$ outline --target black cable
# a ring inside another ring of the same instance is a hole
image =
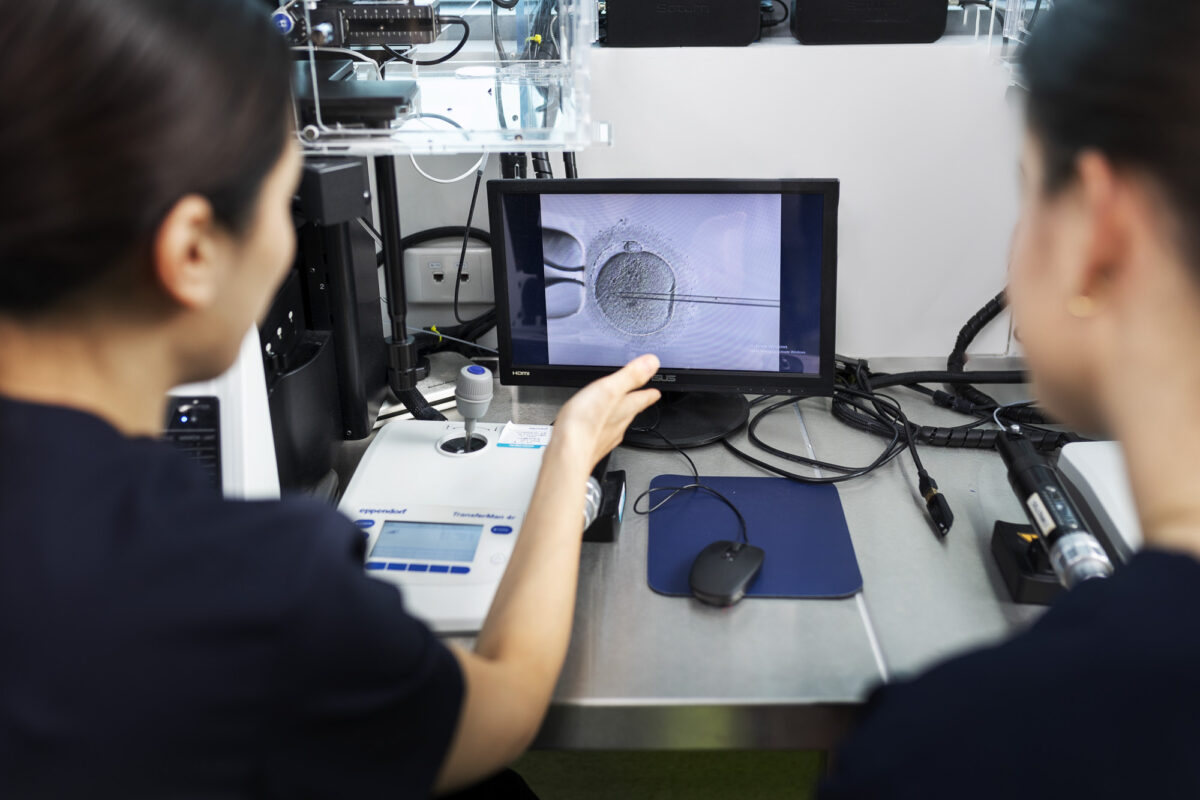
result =
[[[455,238],[464,235],[490,245],[491,241],[490,235],[487,231],[477,228],[465,229],[461,226],[443,226],[414,233],[402,238],[402,248],[406,249],[435,240],[454,237]],[[380,254],[380,262],[382,265],[382,254]]]
[[[532,155],[532,163],[536,179],[553,179],[553,172],[548,152],[534,152]]]
[[[438,239],[454,237],[456,238],[465,234],[471,238],[490,245],[491,241],[490,233],[482,229],[472,227],[468,228],[461,226],[443,226],[416,232],[403,238],[405,248],[416,246],[420,244]]]
[[[912,425],[914,441],[939,447],[993,450],[998,432],[994,430],[976,430],[991,421],[996,404],[980,409],[969,404],[965,408],[946,404],[945,399],[959,400],[944,392],[934,392],[936,404],[977,417],[972,423],[954,427],[943,427]],[[1046,424],[1043,415],[1037,408],[1007,406],[1004,415],[1010,422],[1019,422],[1037,448],[1047,452],[1059,449],[1069,443],[1088,440],[1073,433],[1040,427]],[[880,430],[878,425],[859,416],[855,416],[835,407],[834,414],[839,420],[856,428],[880,435],[887,435],[887,430]],[[878,384],[864,369],[856,369],[854,375],[866,375],[856,379],[869,384],[873,390]],[[979,373],[963,373],[963,378],[971,378]],[[918,375],[922,373],[910,373],[906,376]],[[919,387],[906,385],[910,389]]]
[[[466,252],[470,236],[470,232],[483,174],[482,166],[477,172],[465,228],[467,232],[463,237],[463,241],[455,281],[453,305],[453,311],[455,319],[460,325],[468,322],[461,317],[459,309],[459,297]]]
[[[1028,29],[1032,31],[1042,8],[1043,0],[1036,0],[1034,9],[1028,24]]]
[[[876,460],[865,466],[844,466],[788,452],[767,444],[757,433],[758,426],[768,415],[782,408],[797,404],[803,398],[788,398],[772,404],[761,410],[750,419],[746,428],[748,440],[759,449],[785,460],[822,470],[843,473],[832,477],[801,475],[757,459],[733,445],[727,437],[721,441],[726,449],[740,459],[779,476],[802,483],[823,485],[840,483],[865,476],[888,463],[908,449],[918,475],[918,488],[925,501],[927,510],[939,536],[945,536],[951,528],[954,516],[945,497],[940,493],[937,483],[928,473],[919,455],[914,428],[897,400],[887,396],[842,385],[836,387],[832,399],[835,416],[857,415],[854,427],[889,438],[887,443]]]
[[[502,68],[508,66],[508,58],[500,36],[498,6],[494,4],[490,8],[492,27],[493,43],[496,50],[498,60]],[[495,94],[497,105],[497,109],[502,127],[508,127],[504,114],[500,90],[500,76],[497,72]]]
[[[421,355],[426,356],[436,352],[453,351],[469,355],[475,348],[440,337],[451,337],[468,341],[475,341],[495,327],[497,319],[495,309],[489,309],[478,316],[461,324],[438,330],[424,329],[420,332],[413,332],[415,336],[424,337],[429,344],[421,348]],[[421,231],[402,237],[402,249],[414,247],[427,242],[446,238],[463,236],[491,245],[491,236],[487,231],[476,228],[466,228],[462,226],[442,226]]]
[[[772,0],[772,5],[778,3],[783,10],[783,15],[781,18],[773,20],[764,20],[761,25],[762,28],[768,28],[775,27],[782,24],[788,20],[790,12],[788,4],[781,0]]]
[[[438,416],[417,416],[405,402],[406,408],[379,415],[376,419],[376,424],[391,419],[411,414],[414,419],[423,420],[441,421],[446,418],[437,410],[436,405],[448,406],[456,400],[453,396],[446,397],[432,404],[417,391],[418,400],[414,400],[418,405],[422,414],[434,414]]]
[[[1002,313],[1007,304],[1006,291],[1001,291],[968,320],[960,330],[953,349],[947,360],[947,371],[963,373],[967,359],[967,350],[982,330]],[[995,407],[997,403],[992,397],[970,385],[955,384],[951,390],[953,394],[983,409]]]
[[[563,156],[565,175],[566,179],[578,179],[578,174],[576,155],[574,152],[566,151]]]
[[[727,437],[721,441],[725,448],[742,460],[786,478],[802,483],[822,485],[840,483],[864,476],[888,463],[901,453],[908,446],[902,441],[900,432],[895,425],[891,426],[891,438],[877,459],[865,466],[842,466],[784,451],[766,444],[757,436],[757,427],[766,416],[782,408],[799,403],[806,398],[791,397],[772,404],[761,410],[750,420],[746,428],[748,438],[753,444],[778,457],[818,469],[843,473],[835,476],[809,476],[791,472],[753,457],[733,445]],[[876,415],[875,411],[859,404],[855,395],[866,395],[850,389],[841,401],[860,409],[866,415]],[[838,402],[836,394],[834,400]]]
[[[959,332],[953,349],[947,360],[947,371],[963,374],[968,359],[967,350],[983,329],[999,316],[1007,306],[1006,291],[1001,291],[968,320]],[[923,393],[929,393],[936,405],[971,415],[987,415],[1000,405],[992,396],[980,390],[970,383],[956,383],[947,386],[948,392],[931,392],[922,388]],[[1037,408],[1024,408],[1019,411],[1016,421],[1023,424],[1046,425],[1049,421]]]
[[[506,3],[505,0],[492,0],[495,6],[503,9],[510,10],[514,9],[520,0],[510,0]]]
[[[650,487],[635,498],[633,505],[634,512],[640,515],[647,515],[659,509],[682,492],[698,490],[703,491],[715,497],[731,509],[735,515],[740,525],[739,537],[743,543],[749,544],[748,527],[744,516],[733,502],[722,493],[701,483],[698,468],[690,456],[681,448],[658,430],[656,421],[655,426],[634,428],[635,432],[655,434],[677,452],[688,462],[693,478],[693,483],[677,487]],[[644,510],[638,508],[643,498],[649,498],[654,492],[672,492],[666,498]]]
[[[986,371],[964,372],[924,371],[892,374],[880,373],[871,375],[870,388],[875,390],[897,386],[906,386],[925,383],[970,384],[978,383],[985,384],[1021,384],[1029,381],[1026,373],[1019,371]]]
[[[444,63],[452,58],[460,52],[466,44],[470,35],[470,27],[464,18],[457,16],[438,16],[438,22],[444,24],[456,24],[463,27],[463,35],[461,39],[449,53],[436,59],[425,61],[411,59],[397,51],[390,44],[381,46],[396,59],[415,66],[432,66]]]
[[[530,34],[520,55],[521,59],[527,61],[557,61],[560,57],[557,39],[553,34],[553,27],[557,19],[558,4],[547,0],[541,0],[537,6],[530,24]],[[541,109],[543,113],[542,127],[549,129],[554,127],[562,97],[561,87],[547,85],[534,87],[544,100]],[[552,177],[547,156],[545,177]]]

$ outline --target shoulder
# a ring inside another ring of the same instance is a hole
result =
[[[1200,789],[1200,772],[1190,756],[1200,744],[1194,722],[1200,706],[1200,565],[1188,557],[1150,553],[1139,556],[1109,580],[1088,582],[1061,598],[1032,628],[1003,643],[947,661],[920,676],[879,690],[868,703],[859,727],[844,744],[825,797],[1049,797],[1117,787],[1135,797],[1151,785],[1141,767],[1156,763],[1157,781]],[[1097,763],[1113,765],[1102,775],[1090,767]],[[996,763],[1012,763],[1013,770],[995,771]]]

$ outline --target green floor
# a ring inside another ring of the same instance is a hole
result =
[[[815,796],[815,788],[824,764],[823,754],[814,752],[579,752],[535,751],[524,756],[514,767],[542,800],[763,800],[806,800]]]

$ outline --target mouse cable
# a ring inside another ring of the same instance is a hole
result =
[[[921,460],[915,442],[912,426],[895,398],[842,385],[836,388],[832,399],[835,412],[839,408],[848,409],[868,422],[863,425],[871,432],[886,436],[889,440],[880,455],[871,463],[861,467],[843,466],[791,453],[769,445],[758,436],[757,428],[766,416],[782,408],[801,402],[805,398],[788,398],[770,405],[756,413],[746,426],[748,440],[757,447],[777,457],[818,469],[842,473],[838,475],[819,477],[799,474],[758,459],[736,447],[728,438],[722,439],[723,446],[739,459],[784,478],[806,484],[826,485],[840,483],[863,477],[890,462],[906,450],[910,451],[918,476],[918,488],[925,502],[927,513],[939,537],[944,537],[953,525],[954,516],[945,497]]]
[[[681,455],[688,463],[693,475],[693,483],[676,487],[650,487],[634,499],[633,509],[636,514],[646,516],[659,509],[682,492],[697,490],[703,491],[715,497],[731,509],[737,518],[740,528],[739,537],[744,544],[749,544],[748,526],[744,516],[733,502],[722,493],[701,483],[697,466],[690,456],[681,448],[658,430],[656,422],[655,426],[633,428],[638,433],[650,433],[659,437],[669,446]],[[671,492],[668,496],[645,509],[638,508],[644,498],[648,500],[655,492]]]

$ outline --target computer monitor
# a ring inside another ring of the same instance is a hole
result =
[[[665,391],[663,400],[634,423],[626,442],[653,447],[694,446],[715,441],[744,425],[749,410],[744,394],[829,394],[833,388],[838,184],[835,180],[499,180],[488,184],[502,382],[507,385],[581,386],[646,352],[656,353],[663,364],[652,384]]]

